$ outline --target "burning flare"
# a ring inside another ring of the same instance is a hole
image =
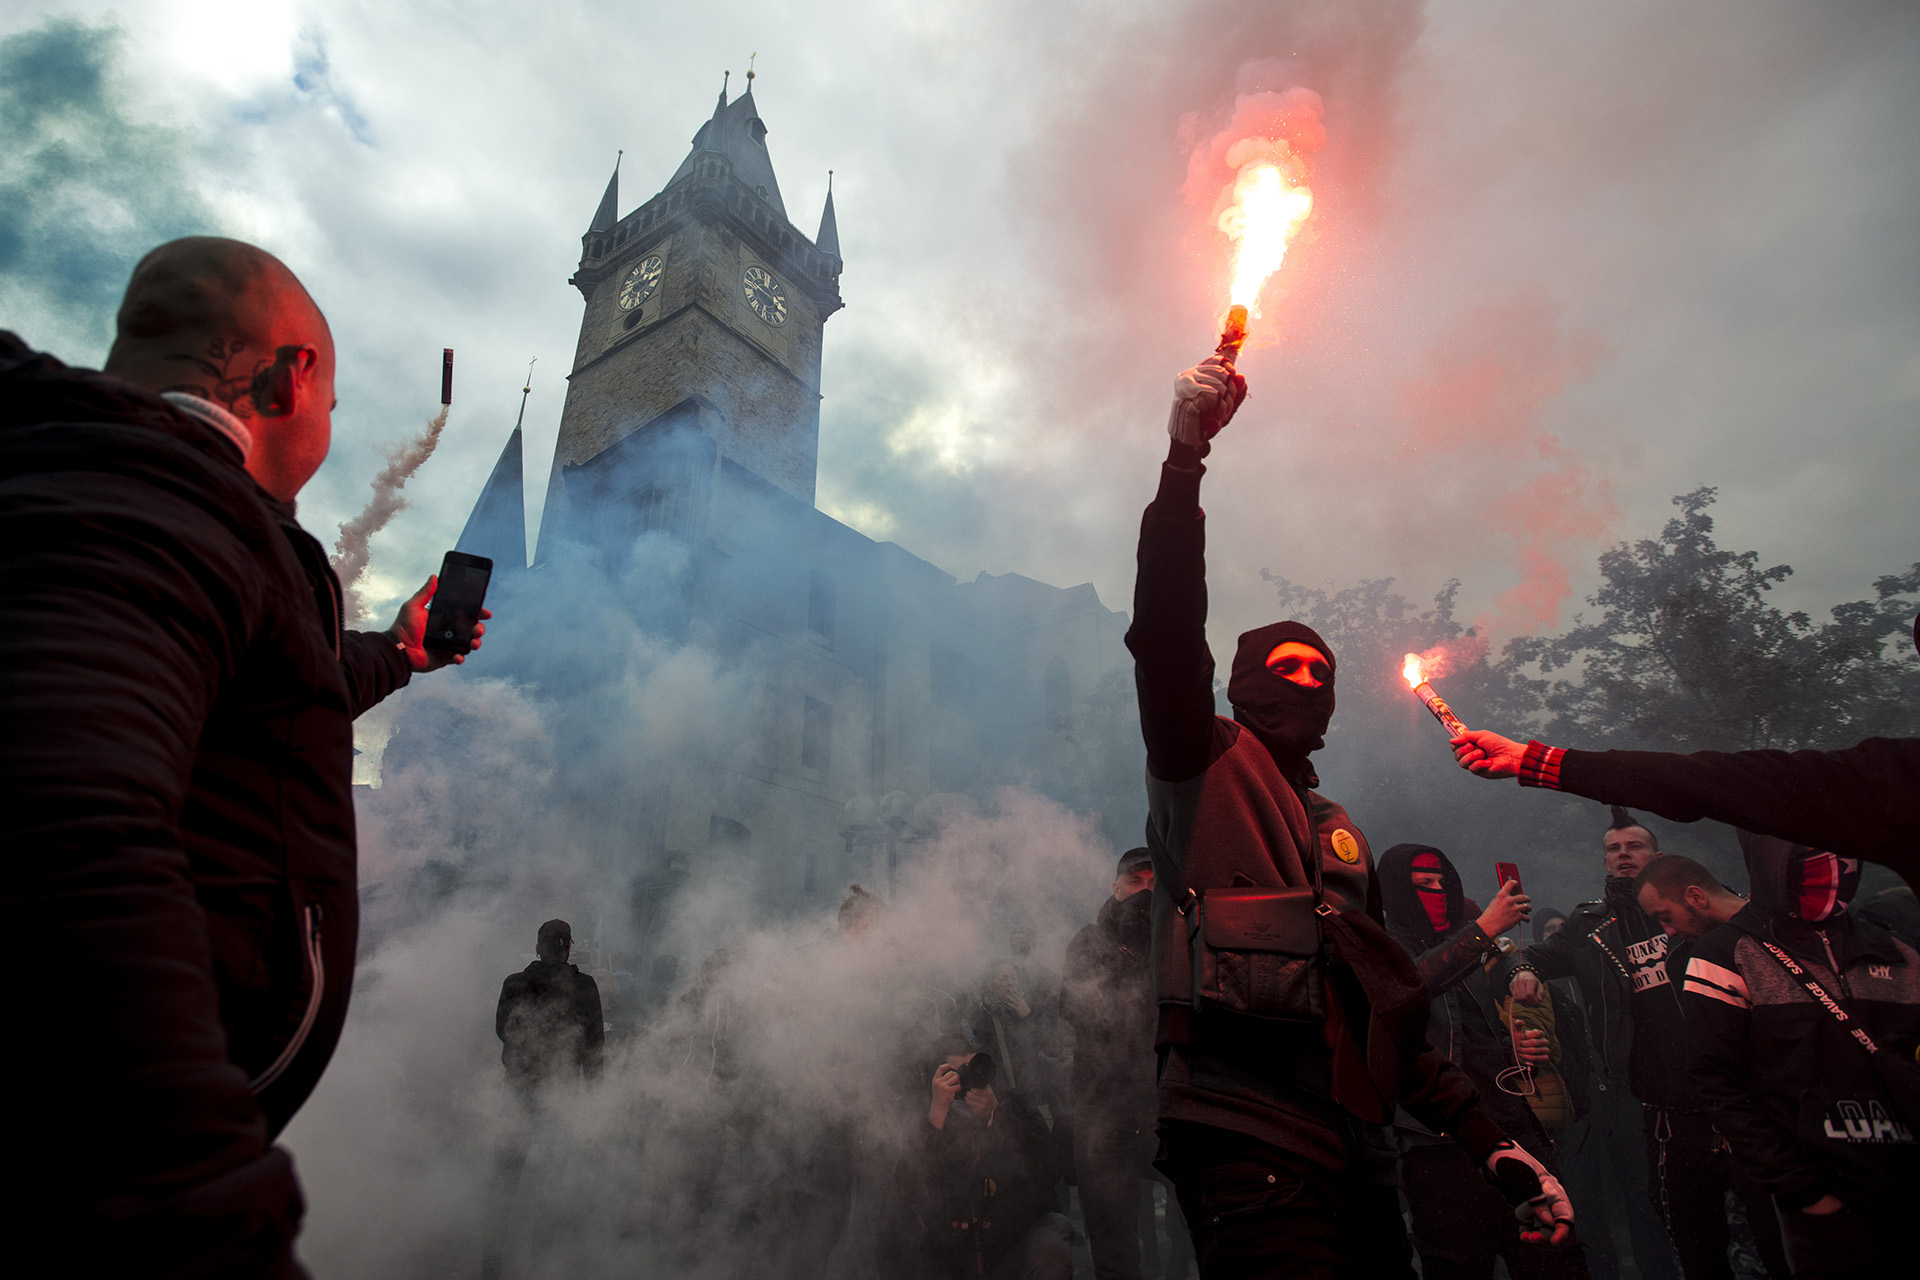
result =
[[[1411,688],[1454,738],[1463,735],[1469,730],[1427,680],[1422,655],[1407,653],[1403,665],[1403,677]]]
[[[1267,279],[1282,265],[1290,242],[1312,211],[1312,191],[1285,172],[1281,164],[1268,161],[1252,161],[1241,168],[1235,183],[1233,201],[1218,215],[1217,224],[1220,230],[1238,245],[1230,302],[1260,315],[1256,300]]]

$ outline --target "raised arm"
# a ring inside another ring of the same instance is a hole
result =
[[[1210,762],[1214,728],[1213,660],[1206,641],[1205,518],[1199,504],[1199,487],[1210,440],[1232,416],[1245,394],[1245,380],[1216,356],[1182,375],[1176,384],[1176,405],[1170,429],[1173,435],[1155,499],[1143,515],[1138,551],[1133,620],[1125,640],[1136,661],[1136,685],[1150,773],[1165,781],[1184,781],[1202,772]]]

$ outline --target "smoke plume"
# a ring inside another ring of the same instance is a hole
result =
[[[450,407],[444,404],[437,415],[428,420],[421,433],[390,451],[387,464],[371,482],[372,496],[358,515],[339,525],[339,537],[330,560],[343,588],[345,619],[350,623],[363,617],[357,586],[369,563],[371,537],[384,528],[407,504],[400,491],[436,449],[446,424]]]

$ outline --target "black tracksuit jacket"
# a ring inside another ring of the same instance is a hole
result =
[[[316,1084],[345,1017],[357,935],[355,827],[350,785],[353,717],[409,678],[409,665],[389,637],[342,632],[339,589],[321,548],[249,475],[233,442],[149,392],[33,353],[11,334],[0,334],[0,848],[6,860],[0,932],[34,967],[7,1005],[14,1037],[35,1047],[0,1055],[0,1088],[13,1102],[0,1221],[13,1242],[59,1237],[79,1273],[264,1275],[288,1272],[301,1201],[289,1159],[270,1143]]]
[[[1865,1047],[1761,943],[1775,944],[1886,1052],[1912,1064],[1920,1041],[1920,954],[1885,930],[1848,912],[1820,923],[1796,919],[1785,909],[1784,868],[1789,847],[1785,841],[1746,839],[1754,898],[1732,920],[1701,939],[1687,960],[1683,994],[1694,1032],[1691,1068],[1698,1094],[1745,1169],[1788,1210],[1801,1208],[1831,1193],[1850,1206],[1904,1213],[1920,1185],[1920,1114],[1904,1114]]]

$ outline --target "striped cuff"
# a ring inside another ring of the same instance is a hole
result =
[[[1520,768],[1519,779],[1521,785],[1560,790],[1561,761],[1566,753],[1564,749],[1550,747],[1534,739],[1529,745]]]

